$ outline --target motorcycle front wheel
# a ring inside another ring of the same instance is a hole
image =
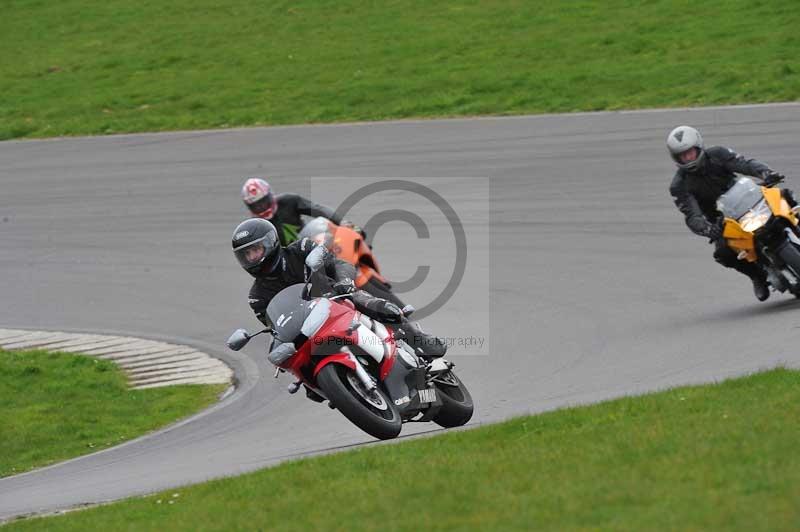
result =
[[[391,439],[398,436],[402,427],[402,420],[394,404],[379,387],[368,391],[353,370],[340,364],[333,363],[324,367],[317,376],[317,382],[319,386],[325,393],[332,405],[354,424],[367,433],[379,439]]]

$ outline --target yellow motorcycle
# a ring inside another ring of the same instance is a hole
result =
[[[751,179],[743,177],[738,179],[730,189],[717,200],[717,209],[724,217],[723,235],[728,246],[737,253],[738,259],[758,263],[766,270],[768,283],[776,290],[782,292],[788,291],[800,298],[800,229],[798,225],[798,207],[792,208],[783,196],[780,189],[760,186]]]

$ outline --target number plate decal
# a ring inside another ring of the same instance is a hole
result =
[[[427,389],[423,390],[419,390],[419,395],[421,403],[422,402],[428,403],[432,403],[436,401],[436,393],[435,389]]]

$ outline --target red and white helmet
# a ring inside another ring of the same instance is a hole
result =
[[[255,216],[266,219],[270,219],[275,215],[278,206],[275,195],[272,191],[270,186],[264,179],[258,178],[248,178],[244,184],[241,192],[243,201],[247,207]]]

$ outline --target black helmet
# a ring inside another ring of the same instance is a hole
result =
[[[234,231],[232,239],[232,247],[235,255],[241,266],[251,275],[266,274],[273,272],[281,257],[281,248],[277,230],[269,221],[259,218],[251,218],[239,224]]]

